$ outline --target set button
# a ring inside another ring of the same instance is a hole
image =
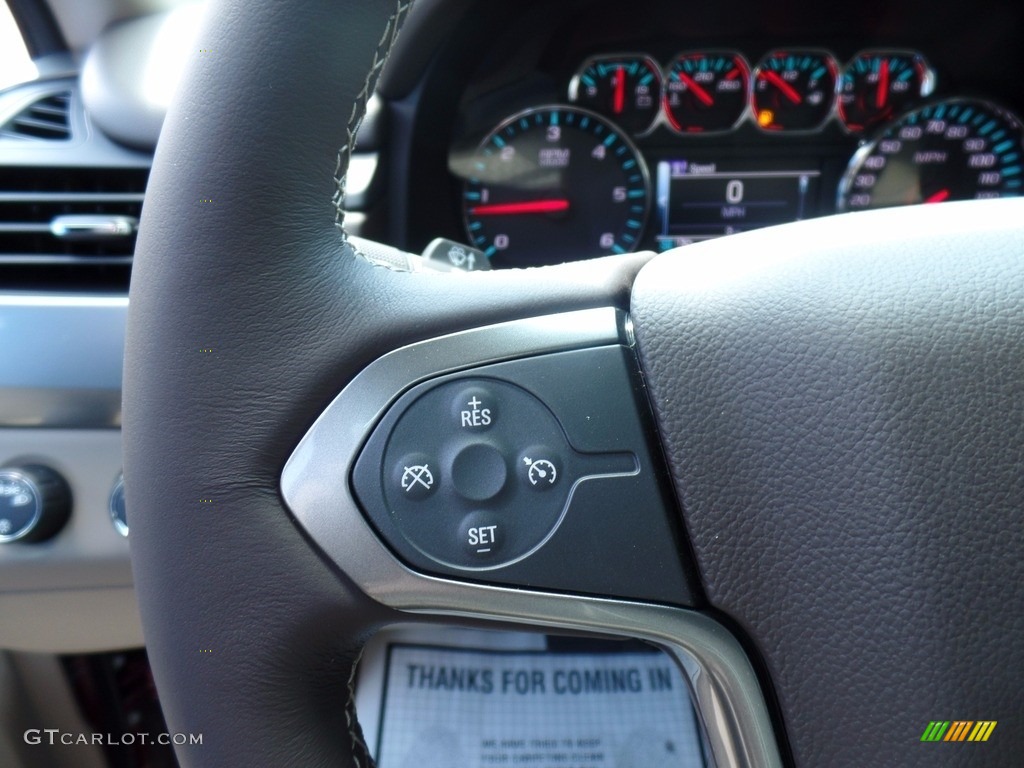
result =
[[[495,514],[484,511],[477,511],[466,516],[459,527],[459,538],[463,549],[473,560],[493,560],[501,551],[505,542],[505,523]]]

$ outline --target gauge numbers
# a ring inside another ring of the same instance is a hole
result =
[[[846,65],[841,76],[838,107],[841,120],[848,131],[859,132],[876,126],[902,113],[918,99],[930,95],[934,88],[935,77],[924,58],[915,52],[880,51],[863,51]]]
[[[891,125],[874,141],[861,148],[854,157],[841,184],[838,203],[839,210],[861,210],[919,203],[939,203],[947,201],[1021,196],[1024,167],[1021,125],[1017,117],[981,100],[948,100],[912,111]]]
[[[621,56],[605,56],[589,59],[570,83],[569,92],[570,100],[608,117],[625,130],[635,135],[647,132],[652,126],[659,113],[661,98],[661,74],[659,65],[647,56],[626,54]]]
[[[664,107],[666,119],[672,129],[679,133],[709,133],[729,130],[736,126],[746,112],[749,94],[750,74],[749,67],[742,56],[733,52],[696,52],[679,55],[668,67],[664,89]]]
[[[811,131],[820,128],[831,115],[834,107],[838,67],[832,56],[826,52],[813,50],[779,51],[770,52],[755,69],[752,103],[757,126],[765,131]]]
[[[498,266],[527,266],[553,263],[636,250],[646,221],[650,199],[648,174],[642,156],[623,133],[599,115],[576,107],[546,106],[521,112],[504,121],[484,139],[477,151],[463,161],[453,159],[452,171],[466,179],[463,197],[463,216],[470,241]]]

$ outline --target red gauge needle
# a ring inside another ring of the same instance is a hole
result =
[[[801,104],[802,98],[796,90],[782,78],[773,71],[767,70],[761,72],[759,76],[776,86],[789,100],[795,104]]]
[[[663,111],[671,126],[678,132],[682,132],[683,128],[682,127],[673,115],[669,103],[668,97],[667,95],[663,97]]]
[[[679,71],[678,76],[689,88],[697,97],[701,102],[707,106],[712,106],[714,101],[710,94],[687,74]]]
[[[950,190],[944,189],[935,193],[923,201],[928,204],[940,203],[946,201],[950,196]]]
[[[551,213],[567,211],[570,205],[568,199],[548,199],[540,200],[510,203],[501,203],[478,206],[469,209],[469,213],[476,216],[499,215],[511,215],[541,213]]]
[[[615,114],[620,114],[624,111],[625,84],[624,69],[620,65],[617,70],[616,77],[613,109]]]
[[[885,106],[889,85],[889,63],[888,59],[883,59],[881,67],[876,95],[876,107],[881,108]]]

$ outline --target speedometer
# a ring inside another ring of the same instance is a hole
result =
[[[978,100],[948,100],[912,111],[890,125],[874,141],[863,146],[854,156],[840,186],[838,204],[839,210],[862,210],[920,203],[938,203],[946,201],[1020,196],[1022,189],[1022,172],[1024,168],[1021,124],[1014,115],[986,102]]]
[[[466,180],[463,196],[463,214],[470,242],[485,253],[494,266],[531,266],[637,250],[649,207],[649,184],[645,161],[627,137],[618,129],[593,112],[574,107],[550,106],[524,111],[505,120],[488,135],[476,151],[465,156],[452,156],[451,171]]]

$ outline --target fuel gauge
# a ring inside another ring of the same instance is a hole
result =
[[[845,66],[840,82],[839,111],[843,123],[849,132],[861,132],[902,114],[917,100],[933,93],[935,83],[934,74],[923,57],[919,53],[884,50],[862,51]]]
[[[832,56],[826,52],[813,50],[776,50],[766,55],[755,70],[752,102],[757,126],[768,132],[786,131],[811,131],[820,128],[831,115],[835,103],[838,66]]]
[[[604,115],[628,132],[635,135],[647,132],[652,126],[660,110],[661,88],[661,77],[659,65],[648,57],[640,54],[625,54],[596,57],[588,59],[571,81],[569,88],[569,100]]]

